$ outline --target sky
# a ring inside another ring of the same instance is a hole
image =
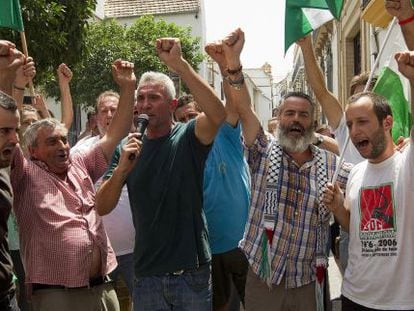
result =
[[[285,77],[287,73],[292,68],[292,47],[284,59],[284,5],[285,1],[281,0],[204,0],[205,11],[206,15],[206,27],[207,43],[222,38],[239,26],[245,33],[246,42],[241,56],[242,62],[244,68],[255,68],[260,67],[266,62],[270,63],[272,67],[272,71],[275,81],[278,81]]]

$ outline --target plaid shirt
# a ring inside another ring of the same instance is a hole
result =
[[[99,143],[87,152],[70,156],[70,163],[67,174],[67,181],[63,181],[53,173],[49,172],[47,166],[42,162],[25,159],[20,148],[16,150],[12,165],[11,178],[14,191],[14,208],[19,227],[20,243],[20,248],[25,268],[27,283],[36,283],[74,287],[87,286],[89,282],[89,273],[92,262],[92,250],[95,244],[100,250],[102,262],[102,275],[106,275],[116,267],[116,259],[105,232],[101,217],[97,213],[95,209],[95,195],[94,182],[106,171],[107,163]]]
[[[240,244],[254,272],[258,275],[262,256],[262,237],[264,229],[263,215],[266,205],[266,192],[273,187],[277,193],[278,202],[274,202],[277,206],[275,213],[275,227],[271,249],[271,258],[272,284],[279,284],[284,276],[287,288],[296,288],[308,284],[316,279],[315,273],[317,217],[317,211],[319,202],[318,195],[318,186],[315,154],[319,152],[325,152],[329,163],[325,164],[328,169],[327,176],[331,180],[335,170],[337,157],[333,154],[315,147],[311,146],[313,158],[299,167],[290,156],[283,152],[278,183],[277,185],[268,185],[267,178],[269,171],[269,152],[273,145],[278,143],[270,134],[266,135],[261,129],[254,144],[248,151],[248,162],[251,170],[252,184],[251,205],[243,239]],[[344,189],[351,168],[350,164],[344,164],[339,174],[338,181]]]

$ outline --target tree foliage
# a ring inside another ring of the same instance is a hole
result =
[[[129,27],[120,25],[114,20],[107,20],[95,22],[89,25],[85,41],[86,48],[80,63],[74,69],[74,77],[71,83],[72,94],[74,102],[86,106],[93,106],[97,97],[102,92],[110,89],[117,90],[116,86],[113,81],[111,71],[111,65],[113,61],[119,58],[134,62],[137,78],[144,72],[150,70],[168,73],[167,67],[160,62],[155,50],[155,39],[162,37],[180,37],[184,57],[196,70],[203,59],[200,49],[199,38],[192,37],[190,27],[182,28],[173,23],[168,23],[162,20],[157,22],[152,16],[143,16],[136,20],[134,24]],[[47,90],[52,94],[57,95],[55,84],[49,84]]]
[[[35,60],[37,68],[36,85],[46,84],[59,64],[64,62],[73,67],[78,63],[82,55],[85,41],[84,39],[88,21],[93,14],[96,4],[96,0],[84,0],[80,1],[60,0],[20,0],[22,10],[22,14],[29,53]],[[0,31],[0,37],[15,42],[17,46],[21,49],[20,38],[18,32],[3,28]]]

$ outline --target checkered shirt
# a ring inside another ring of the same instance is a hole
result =
[[[318,152],[326,153],[327,162],[325,166],[327,170],[327,177],[331,180],[337,165],[338,158],[333,154],[311,145],[313,159],[305,163],[300,168],[290,156],[283,152],[279,176],[277,184],[273,183],[274,167],[271,162],[271,152],[273,145],[278,143],[272,135],[266,133],[261,129],[254,144],[247,151],[249,165],[251,170],[252,182],[252,194],[248,220],[243,238],[239,245],[245,253],[254,272],[258,275],[262,256],[262,237],[264,229],[263,212],[271,205],[276,205],[275,212],[275,227],[271,249],[271,258],[272,284],[279,284],[284,276],[287,288],[296,288],[310,283],[316,279],[315,266],[317,238],[317,213],[319,201],[316,158]],[[344,188],[352,165],[344,164],[340,171],[338,179],[340,186]]]
[[[105,171],[108,165],[99,143],[85,153],[80,153],[70,156],[70,163],[67,174],[67,181],[63,181],[53,173],[49,172],[47,166],[42,162],[25,159],[20,148],[16,150],[12,164],[11,179],[14,192],[14,208],[19,227],[20,249],[25,269],[27,283],[36,283],[74,287],[87,286],[89,282],[89,273],[92,262],[92,251],[94,244],[100,249],[102,261],[102,274],[106,275],[116,267],[116,259],[104,229],[102,220],[95,210],[95,194],[94,183]]]

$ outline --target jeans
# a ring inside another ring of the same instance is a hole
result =
[[[117,268],[110,274],[111,279],[115,281],[116,282],[119,276],[123,276],[122,277],[129,291],[130,296],[133,297],[134,277],[134,268],[133,253],[122,255],[116,257],[118,264]]]
[[[134,311],[165,311],[169,310],[180,311],[211,311],[212,298],[211,279],[211,269],[210,264],[205,264],[196,270],[186,271],[178,276],[171,273],[159,276],[139,277],[135,278],[134,299],[133,297]]]

